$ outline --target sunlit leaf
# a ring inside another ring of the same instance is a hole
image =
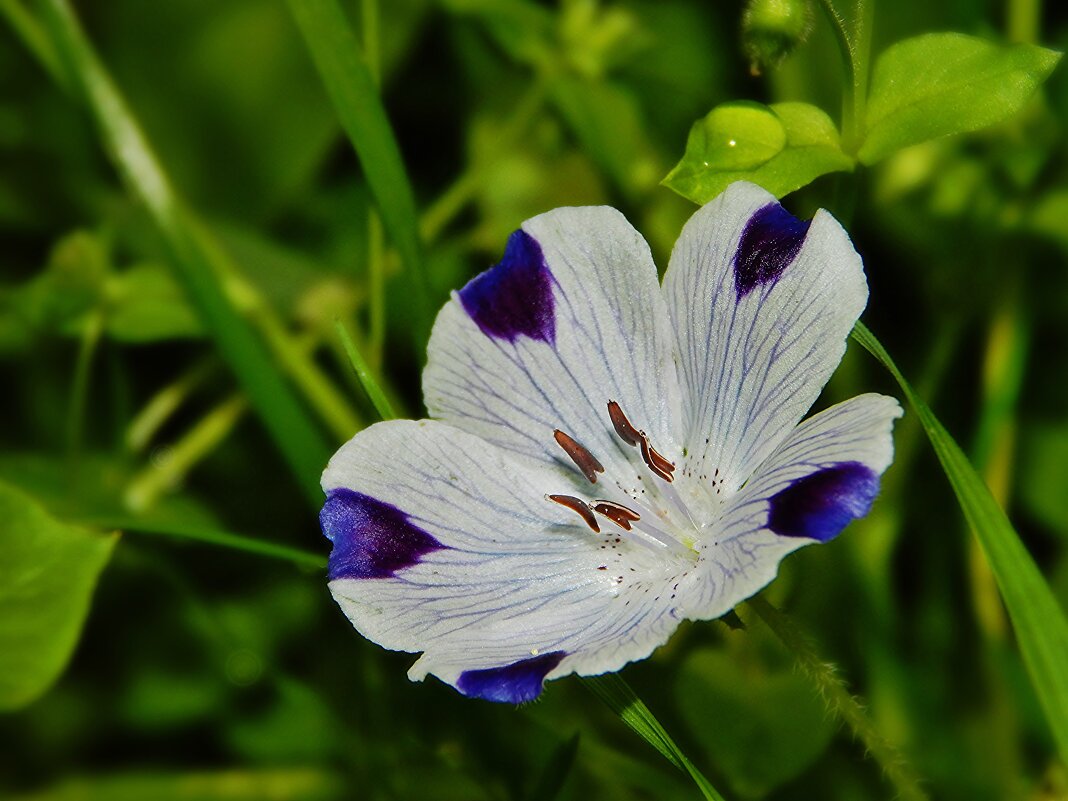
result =
[[[0,587],[0,711],[21,707],[37,698],[55,681],[67,663],[81,632],[96,582],[109,557],[117,536],[97,534],[59,522],[23,493],[5,484],[0,484]]]
[[[754,182],[780,197],[798,189],[827,173],[852,170],[854,161],[841,150],[838,132],[829,117],[817,107],[802,103],[780,103],[769,106],[748,102],[732,102],[717,107],[691,128],[684,156],[664,180],[663,184],[698,204],[707,202],[722,192],[730,183],[741,180]]]
[[[881,362],[897,381],[920,420],[964,513],[986,556],[1013,624],[1023,658],[1063,759],[1068,757],[1068,621],[1039,569],[1010,522],[962,450],[922,399],[918,397],[881,344],[863,324],[857,322],[852,337]]]
[[[886,49],[876,61],[866,116],[867,133],[859,152],[860,161],[870,166],[903,147],[943,136],[977,130],[1008,118],[1017,113],[1058,63],[1061,54],[1038,46],[1023,44],[1003,45],[958,33],[923,34],[900,42]]]

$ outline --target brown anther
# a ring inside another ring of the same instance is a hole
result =
[[[576,497],[565,495],[554,494],[545,496],[549,499],[579,514],[587,525],[596,533],[600,533],[600,528],[596,518],[587,503]]]
[[[613,400],[608,402],[608,409],[611,421],[618,436],[631,446],[637,446],[642,439],[641,434],[629,421],[619,405],[616,401]]]
[[[660,454],[649,444],[647,436],[641,431],[642,436],[641,441],[641,451],[643,459],[651,471],[658,476],[668,482],[673,481],[673,472],[676,466]]]
[[[631,522],[640,520],[640,515],[632,510],[619,504],[610,501],[600,500],[593,503],[593,510],[598,513],[603,515],[620,527],[628,531],[632,529]]]
[[[597,482],[597,473],[604,473],[604,468],[598,460],[583,446],[567,434],[557,429],[554,433],[554,438],[581,471],[587,480],[593,483]]]

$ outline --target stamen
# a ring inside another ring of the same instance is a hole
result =
[[[608,410],[612,423],[617,434],[628,444],[632,446],[637,446],[642,438],[641,434],[629,421],[619,405],[616,401],[613,400],[608,402]]]
[[[659,545],[663,546],[677,554],[694,557],[695,553],[692,549],[688,548],[666,532],[652,525],[643,519],[634,523],[635,528],[652,539]]]
[[[545,496],[546,498],[559,504],[579,514],[590,528],[596,533],[600,533],[600,528],[596,518],[587,503],[576,497],[565,495],[554,494]]]
[[[597,483],[597,473],[604,473],[604,468],[598,460],[583,446],[561,430],[557,429],[553,431],[555,440],[581,471],[587,480],[593,483]]]
[[[595,500],[592,507],[594,511],[603,515],[620,527],[628,531],[632,528],[631,523],[640,520],[640,515],[627,507],[607,500]]]
[[[673,477],[672,472],[675,468],[674,464],[668,461],[661,455],[649,444],[648,439],[644,432],[639,432],[641,436],[640,444],[643,459],[651,471],[658,476],[668,482],[673,481]]]

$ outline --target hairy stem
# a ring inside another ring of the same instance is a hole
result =
[[[753,611],[794,655],[799,669],[812,683],[830,712],[846,724],[858,740],[863,743],[868,754],[879,764],[888,780],[895,786],[900,798],[921,801],[927,799],[926,793],[921,789],[919,779],[897,749],[883,737],[856,697],[850,693],[832,665],[822,659],[808,639],[788,617],[762,597],[757,596],[746,602],[746,606]]]

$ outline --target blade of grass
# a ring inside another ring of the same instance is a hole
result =
[[[382,420],[396,419],[396,415],[390,401],[373,376],[368,366],[341,321],[335,319],[335,328],[344,348],[354,372],[363,388]]]
[[[290,562],[302,568],[325,569],[327,562],[326,557],[313,552],[263,541],[252,537],[226,532],[172,524],[139,521],[135,519],[115,518],[78,519],[77,524],[86,527],[149,535],[158,535],[201,542],[221,547]]]
[[[96,55],[65,0],[46,0],[41,4],[47,34],[76,92],[84,99],[100,131],[102,141],[112,161],[132,191],[146,207],[161,232],[173,264],[217,344],[288,463],[311,504],[318,506],[322,498],[317,479],[331,451],[321,432],[270,359],[263,344],[231,304],[219,283],[226,266],[219,264],[219,250],[193,216],[182,205],[120,93]]]
[[[1068,621],[1039,569],[1006,516],[959,446],[903,376],[883,346],[863,324],[858,322],[852,333],[853,338],[879,361],[897,381],[924,428],[964,513],[982,548],[993,572],[1012,623],[1025,665],[1051,728],[1062,759],[1068,760]]]
[[[377,88],[375,78],[344,12],[336,0],[287,0],[290,10],[299,27],[344,129],[354,148],[386,229],[403,262],[414,276],[421,303],[428,307],[429,294],[421,243],[419,238],[415,200],[403,159]]]
[[[583,683],[614,712],[629,727],[645,740],[674,765],[689,774],[707,801],[724,801],[723,797],[683,753],[657,719],[619,674],[610,673],[605,675],[585,678]]]

